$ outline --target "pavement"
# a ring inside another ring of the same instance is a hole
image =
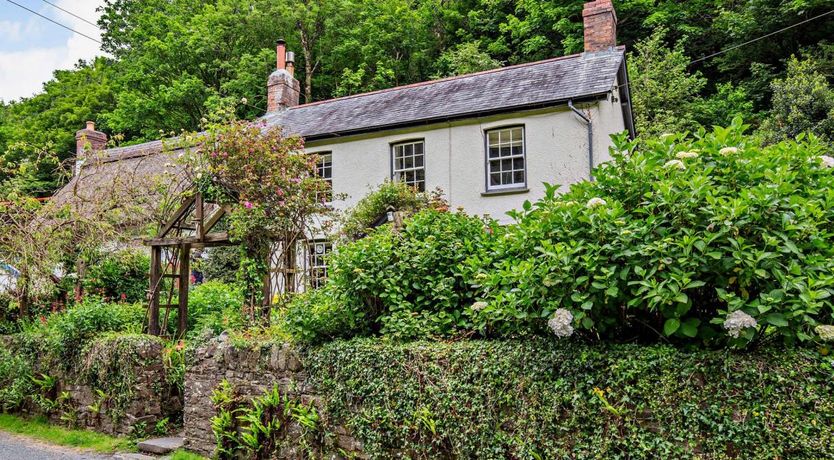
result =
[[[4,432],[0,432],[0,460],[112,460],[115,456],[92,453],[76,449],[64,447],[59,447],[43,443],[32,439],[10,434]]]

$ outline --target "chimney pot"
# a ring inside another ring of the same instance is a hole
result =
[[[286,43],[283,39],[279,39],[276,43],[276,47],[277,69],[280,70],[285,69],[286,65],[286,59],[287,55],[286,48]]]
[[[93,121],[87,121],[86,124],[86,129],[92,131],[96,130],[95,129],[95,122]]]
[[[615,10],[611,0],[597,0],[585,3],[583,11],[584,29],[584,48],[585,52],[591,52],[602,51],[613,48],[617,45],[617,36],[616,31],[617,23],[617,19]]]

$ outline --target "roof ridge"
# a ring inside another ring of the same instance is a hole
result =
[[[449,81],[457,80],[521,68],[544,64],[562,60],[580,58],[587,54],[606,53],[612,50],[606,50],[601,52],[591,53],[577,53],[570,55],[554,57],[542,60],[524,63],[461,75],[446,77],[439,79],[413,83],[409,84],[362,93],[323,100],[290,107],[288,111],[344,100],[352,99],[405,89],[432,85]],[[625,47],[621,45],[611,49],[618,51],[624,51]]]

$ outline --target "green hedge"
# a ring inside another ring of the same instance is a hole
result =
[[[834,458],[834,360],[808,350],[762,351],[747,354],[722,351],[687,352],[667,346],[611,345],[581,345],[542,339],[523,341],[466,341],[454,343],[417,342],[396,344],[367,339],[355,339],[307,349],[305,363],[331,422],[345,422],[372,458],[457,458],[502,459],[609,458]]]

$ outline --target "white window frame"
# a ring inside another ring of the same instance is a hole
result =
[[[308,281],[308,285],[314,289],[320,287],[326,282],[328,274],[327,256],[333,251],[333,245],[331,241],[324,239],[315,239],[307,241],[306,248],[307,267]],[[321,252],[318,251],[321,247]]]
[[[317,156],[318,158],[316,165],[316,174],[326,182],[328,183],[330,190],[326,194],[326,198],[325,203],[331,203],[333,198],[333,182],[332,178],[333,166],[333,156],[331,151],[324,151],[320,152],[313,152],[312,154]],[[329,171],[329,177],[322,176],[325,170]],[[319,199],[319,192],[315,198]]]
[[[426,191],[426,158],[425,139],[410,139],[412,140],[401,141],[391,144],[391,176],[392,180],[399,181],[415,187],[419,191]],[[404,151],[407,146],[411,146],[412,150],[411,157],[412,163],[410,167],[406,167],[404,163],[406,158]],[[403,175],[414,172],[415,180],[413,184],[403,179]],[[398,158],[398,148],[403,148],[403,163],[399,165]],[[419,155],[413,152],[416,145],[421,145],[421,152]],[[422,174],[422,180],[415,179],[420,171]],[[423,164],[419,166],[416,165],[419,156]]]
[[[485,130],[485,187],[486,191],[518,190],[527,188],[526,130],[524,125],[512,125],[493,128]],[[492,174],[506,174],[510,174],[512,182],[495,185],[492,184]],[[505,171],[499,167],[497,172],[492,170],[492,162],[510,161],[512,164],[509,171]],[[519,182],[515,182],[515,174],[522,171],[523,177],[523,181]],[[500,152],[502,148],[510,148],[510,154],[502,157]],[[498,157],[490,157],[490,152],[492,148],[498,148]],[[522,163],[522,169],[516,169],[514,163],[520,159]],[[498,137],[496,142],[492,142],[490,139],[492,133],[497,133]],[[520,130],[521,136],[520,140],[515,139],[514,134],[516,130]],[[513,147],[520,147],[521,153],[512,153]],[[509,136],[505,142],[504,136]]]

